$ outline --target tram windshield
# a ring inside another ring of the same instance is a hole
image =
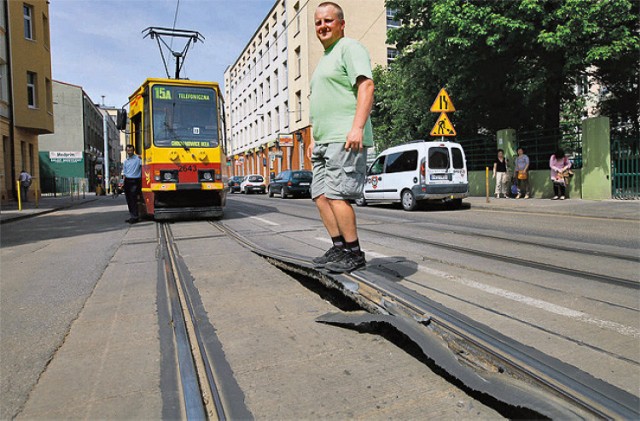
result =
[[[186,149],[193,147],[217,147],[219,142],[218,134],[218,115],[215,90],[211,88],[158,85],[153,85],[152,90],[152,113],[153,137],[155,146],[164,147],[182,147]]]

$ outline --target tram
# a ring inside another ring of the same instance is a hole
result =
[[[222,97],[217,83],[178,79],[148,78],[129,98],[129,143],[134,145],[142,160],[142,203],[139,207],[143,214],[156,220],[206,218],[221,219],[226,201],[226,176],[223,172],[226,161],[223,142],[224,135]],[[118,128],[126,127],[126,113],[118,117]]]

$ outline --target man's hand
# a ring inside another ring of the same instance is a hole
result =
[[[307,158],[311,160],[313,152],[313,150],[315,146],[315,142],[312,140],[311,140],[307,148],[306,153]]]
[[[345,146],[345,150],[356,150],[361,151],[363,148],[363,134],[364,130],[357,128],[352,128],[350,132],[347,135]]]

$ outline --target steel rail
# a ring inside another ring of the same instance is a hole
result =
[[[197,322],[198,318],[195,311],[192,298],[185,282],[186,277],[179,263],[180,256],[174,240],[170,225],[166,223],[161,223],[162,228],[175,281],[180,299],[180,305],[186,321],[189,342],[191,346],[191,352],[200,385],[200,397],[204,404],[210,419],[226,420],[227,416],[219,388],[213,372],[211,360],[207,354],[206,347]]]
[[[160,257],[163,269],[157,276],[163,276],[163,280],[167,286],[170,304],[173,330],[175,339],[179,372],[186,415],[188,420],[205,419],[206,411],[200,388],[196,366],[193,358],[187,325],[183,312],[178,284],[177,274],[171,256],[171,249],[164,225],[158,225],[158,238],[160,250]]]
[[[367,301],[369,310],[385,312],[389,309],[403,313],[416,320],[422,320],[429,315],[429,327],[448,343],[463,341],[456,348],[470,349],[476,357],[482,356],[514,377],[523,378],[593,416],[608,419],[640,419],[640,400],[627,392],[594,377],[572,366],[516,341],[453,310],[447,308],[397,283],[397,279],[390,280],[384,274],[371,271],[356,271],[350,274],[332,274],[314,269],[308,258],[265,250],[220,222],[212,222],[212,224],[247,248],[286,269],[304,273],[321,280],[331,279],[334,288],[340,289],[352,298],[359,297]]]

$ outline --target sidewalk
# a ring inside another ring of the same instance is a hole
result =
[[[470,197],[463,200],[463,203],[469,203],[471,207],[496,211],[506,211],[536,213],[553,214],[557,215],[591,217],[613,219],[618,219],[640,221],[640,200],[620,200],[612,199],[599,201],[576,199],[559,200],[543,199],[498,199],[491,197],[488,204],[486,197]]]
[[[79,197],[62,196],[52,197],[48,196],[40,198],[37,208],[35,201],[30,201],[22,204],[22,210],[18,210],[18,205],[17,201],[13,201],[6,203],[0,204],[0,224],[14,221],[34,216],[48,213],[97,200],[97,198],[94,193],[88,193]]]

